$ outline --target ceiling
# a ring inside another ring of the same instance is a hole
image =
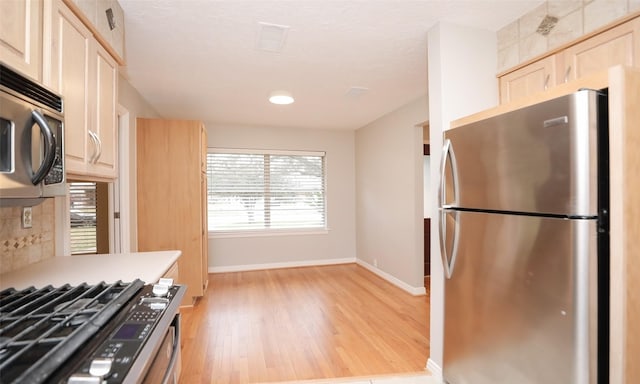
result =
[[[427,31],[441,21],[496,31],[543,2],[534,0],[468,1],[448,0],[418,1],[397,0],[321,1],[165,0],[119,0],[125,14],[126,65],[123,69],[124,76],[164,118],[183,118],[215,123],[305,128],[357,129],[427,93]],[[269,92],[281,89],[291,92],[296,102],[286,106],[269,104]]]

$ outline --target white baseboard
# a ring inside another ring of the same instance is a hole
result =
[[[356,258],[345,258],[341,259],[330,259],[320,260],[298,261],[293,262],[271,263],[261,264],[239,265],[223,267],[209,267],[207,272],[212,273],[237,272],[272,269],[289,268],[315,266],[330,265],[354,263],[356,262]]]
[[[354,258],[344,258],[340,259],[334,259],[316,260],[261,264],[239,265],[220,267],[208,267],[208,273],[214,273],[237,272],[272,269],[301,267],[330,265],[356,263],[360,265],[396,286],[415,296],[426,295],[426,291],[425,287],[413,287],[385,272],[361,260]]]
[[[415,287],[411,286],[391,275],[359,259],[355,261],[358,264],[379,276],[396,286],[415,296],[426,295],[426,291],[425,287]]]
[[[443,378],[443,375],[442,368],[430,358],[429,358],[427,362],[426,368],[431,372],[432,376],[441,379]]]

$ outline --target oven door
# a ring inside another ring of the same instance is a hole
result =
[[[179,380],[179,373],[178,366],[180,358],[180,319],[178,313],[174,318],[171,325],[168,329],[160,347],[157,352],[145,377],[142,384],[177,384]]]

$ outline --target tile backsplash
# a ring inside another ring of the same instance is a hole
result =
[[[55,232],[54,199],[45,199],[44,202],[32,208],[32,228],[26,229],[22,227],[22,207],[0,207],[0,273],[9,272],[54,256],[55,252]]]
[[[640,0],[547,0],[546,2],[497,32],[498,48],[498,72],[501,72],[582,36],[631,13],[640,11]],[[546,35],[537,30],[545,18],[555,20],[555,24]]]

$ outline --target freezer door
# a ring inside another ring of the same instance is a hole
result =
[[[597,96],[595,92],[585,90],[563,97],[463,126],[445,132],[445,150],[443,154],[443,172],[446,179],[446,187],[443,192],[444,205],[474,209],[555,214],[573,216],[597,216],[597,147],[598,143]],[[453,185],[454,178],[450,175],[457,176],[458,186]]]
[[[471,212],[459,212],[455,215],[445,216],[449,221],[458,221],[457,247],[453,271],[445,283],[445,313],[443,370],[445,381],[450,384],[487,384],[506,383],[529,384],[596,384],[597,356],[597,237],[595,220],[572,220],[553,218]]]

